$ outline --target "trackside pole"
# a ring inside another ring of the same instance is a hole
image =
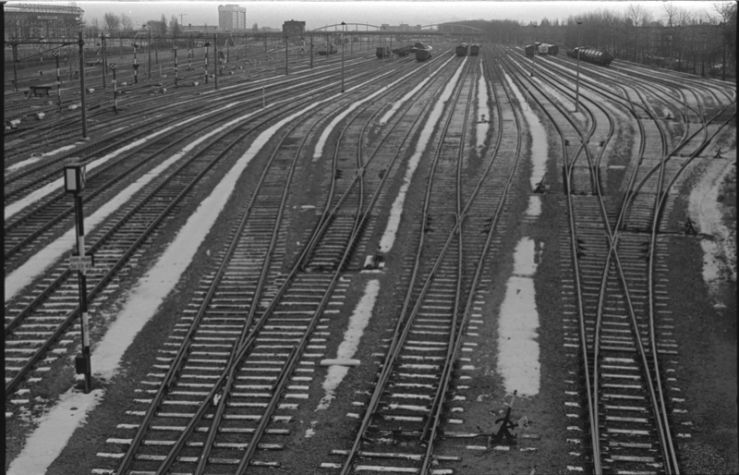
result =
[[[115,64],[111,64],[112,75],[113,95],[113,104],[114,112],[118,113],[118,103],[117,99],[118,95],[117,84],[116,67]]]
[[[83,163],[74,163],[64,167],[65,192],[73,193],[74,198],[76,241],[76,254],[70,258],[70,269],[78,271],[79,306],[80,304],[82,352],[75,357],[75,369],[77,374],[84,374],[84,387],[85,393],[89,393],[91,388],[91,372],[89,326],[89,318],[87,306],[86,270],[92,265],[91,257],[85,255],[84,229],[84,218],[81,193],[85,186],[85,169]]]
[[[60,60],[60,52],[58,49],[55,53],[56,69],[56,74],[57,96],[57,103],[60,113],[62,108],[61,93],[61,83]]]
[[[178,75],[177,54],[177,48],[175,45],[173,49],[174,67],[174,86],[177,87],[178,85]]]
[[[85,78],[84,51],[84,45],[83,34],[81,30],[79,33],[79,51],[80,73],[81,102],[82,126],[82,134],[83,138],[87,138],[86,111],[86,101]]]
[[[218,90],[218,81],[219,69],[220,61],[218,56],[217,39],[217,34],[214,34],[213,38],[214,48],[214,88]]]

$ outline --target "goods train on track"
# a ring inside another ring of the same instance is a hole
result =
[[[430,45],[426,45],[420,42],[416,42],[413,47],[412,50],[415,54],[417,61],[425,61],[431,57],[431,52],[432,48]]]
[[[614,59],[612,55],[606,51],[601,50],[594,48],[580,47],[576,47],[567,51],[569,57],[577,59],[579,50],[579,56],[581,60],[592,63],[604,66],[608,66]]]
[[[387,46],[382,46],[384,47],[377,47],[376,50],[376,54],[377,58],[381,59],[390,57],[392,53],[391,49]]]
[[[462,43],[456,47],[455,50],[456,55],[461,57],[469,55],[470,56],[476,56],[479,54],[480,44],[473,44],[469,45],[466,43]]]
[[[553,44],[536,42],[537,43],[526,45],[525,48],[525,55],[528,57],[533,57],[535,53],[539,55],[558,55],[559,49],[558,45]]]

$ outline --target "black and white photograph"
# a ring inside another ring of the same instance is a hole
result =
[[[226,475],[729,475],[739,473],[736,236],[737,1],[709,1],[465,1],[11,0],[2,2],[4,46],[3,100],[4,228],[4,473],[11,475]]]

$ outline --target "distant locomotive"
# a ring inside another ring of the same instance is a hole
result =
[[[559,49],[557,45],[547,43],[535,42],[537,43],[526,45],[524,49],[526,57],[533,58],[534,54],[543,55],[558,55]]]
[[[337,49],[332,45],[328,45],[327,47],[319,50],[317,54],[319,55],[326,56],[331,54],[335,54],[337,53]]]
[[[558,55],[558,46],[556,45],[545,43],[540,43],[537,47],[537,53],[540,55]]]
[[[566,51],[568,56],[576,59],[578,56],[578,51],[581,60],[604,66],[608,66],[614,59],[612,55],[605,51],[594,48],[578,47]]]
[[[402,57],[406,56],[413,50],[413,46],[402,46],[404,47],[397,48],[392,50],[392,52],[400,57]]]
[[[456,55],[461,57],[466,56],[467,56],[468,52],[468,47],[467,43],[462,43],[456,47]]]
[[[385,47],[377,47],[376,50],[376,54],[377,58],[381,59],[389,57],[391,55],[391,51],[389,47],[387,46],[383,46]]]
[[[477,56],[479,53],[480,45],[478,44],[472,44],[470,47],[470,55],[473,56]]]
[[[431,53],[432,47],[419,42],[414,44],[413,50],[418,61],[425,61],[431,57]]]

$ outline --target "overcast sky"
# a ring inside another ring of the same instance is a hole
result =
[[[168,22],[173,15],[182,20],[183,24],[204,25],[218,25],[217,7],[223,4],[235,4],[246,8],[247,24],[279,28],[284,21],[292,19],[306,22],[307,30],[343,22],[352,23],[365,23],[373,25],[392,24],[429,25],[448,21],[471,19],[509,19],[526,22],[539,21],[543,18],[564,20],[570,16],[585,12],[608,10],[621,14],[632,4],[641,5],[650,12],[656,21],[665,18],[665,2],[659,1],[642,2],[638,1],[432,1],[252,1],[183,0],[175,1],[160,0],[138,1],[88,1],[82,0],[75,3],[85,11],[84,19],[88,24],[96,17],[102,26],[103,15],[108,12],[128,15],[135,24],[142,24],[148,20],[159,20],[163,14]],[[691,11],[698,15],[717,17],[714,4],[727,2],[699,1],[672,1],[678,8]],[[72,3],[46,0],[39,3]],[[12,1],[8,3],[30,3],[34,0],[25,0],[20,2]]]

